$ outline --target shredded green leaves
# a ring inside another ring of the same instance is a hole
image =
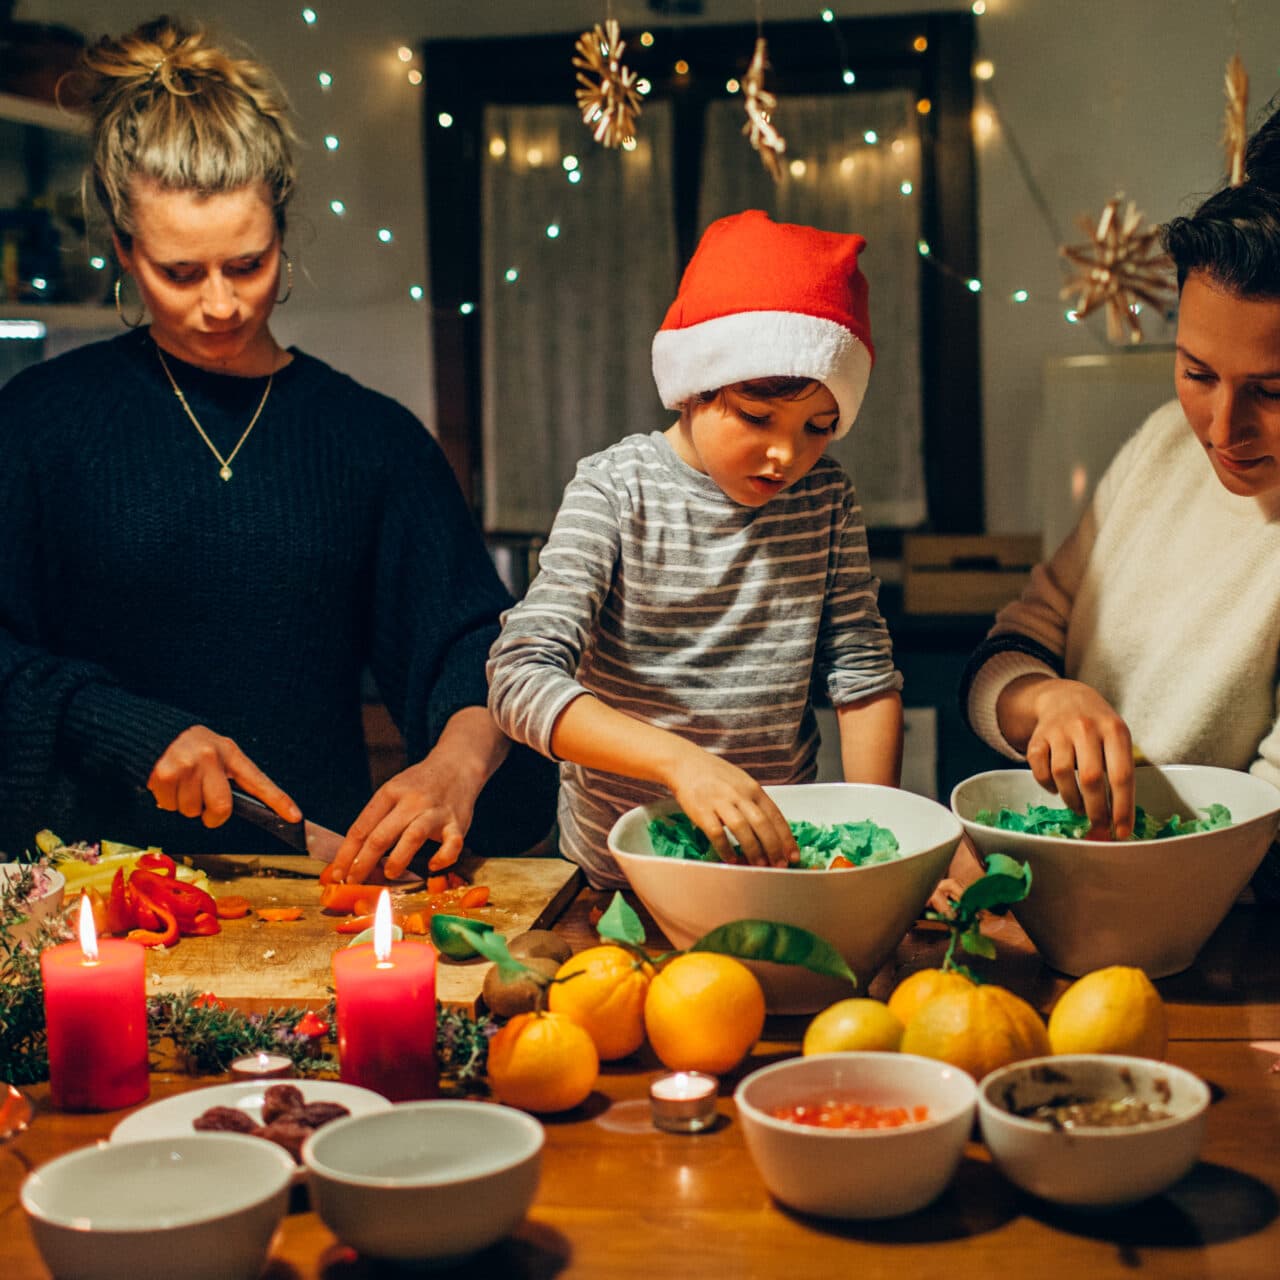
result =
[[[1054,808],[1043,805],[1029,804],[1024,813],[1002,807],[999,811],[979,810],[975,815],[974,821],[1003,830],[1039,835],[1078,839],[1084,838],[1092,828],[1087,817],[1068,808]],[[1205,815],[1200,818],[1186,818],[1176,813],[1164,819],[1155,818],[1140,806],[1136,807],[1135,829],[1131,838],[1137,840],[1153,840],[1209,831],[1231,825],[1232,817],[1228,807],[1214,802],[1201,812]]]
[[[828,869],[836,858],[842,858],[855,867],[895,860],[900,854],[900,847],[893,832],[867,819],[861,821],[828,825],[799,821],[789,823],[800,850],[798,869]],[[667,817],[650,820],[648,831],[652,848],[656,856],[711,862],[721,861],[706,835],[681,811]]]

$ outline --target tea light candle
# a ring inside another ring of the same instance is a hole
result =
[[[435,983],[436,952],[430,945],[392,941],[390,897],[384,888],[376,907],[373,943],[342,949],[333,955],[340,1072],[341,1080],[376,1091],[394,1102],[435,1096],[437,1081],[435,1050],[436,1020]]]
[[[687,1133],[701,1132],[714,1124],[717,1118],[716,1105],[719,1081],[713,1076],[698,1071],[680,1071],[658,1077],[650,1086],[650,1105],[653,1124],[658,1128],[672,1132]]]
[[[79,920],[79,940],[46,949],[41,956],[52,1106],[64,1110],[105,1111],[131,1106],[149,1095],[149,1078],[144,947],[126,940],[97,940],[89,898],[83,897]]]
[[[260,1052],[234,1060],[229,1067],[230,1074],[240,1080],[253,1080],[271,1078],[291,1077],[294,1073],[293,1061],[285,1055]]]

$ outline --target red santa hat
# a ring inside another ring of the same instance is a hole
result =
[[[764,211],[750,210],[715,221],[706,230],[683,275],[677,295],[652,343],[653,373],[664,407],[679,408],[696,394],[751,379],[781,376],[808,377],[826,384],[839,406],[836,437],[846,435],[861,405],[874,357],[870,334],[867,283],[857,264],[866,240],[860,235],[828,232],[801,225],[773,222]]]

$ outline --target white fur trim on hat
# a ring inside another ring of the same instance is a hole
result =
[[[695,395],[740,382],[767,377],[808,377],[822,382],[834,396],[839,412],[835,437],[846,435],[862,403],[872,366],[872,356],[862,341],[843,325],[833,320],[793,311],[736,312],[681,328],[658,330],[652,345],[653,374],[664,406],[675,410]]]

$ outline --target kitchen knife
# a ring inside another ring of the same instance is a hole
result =
[[[233,813],[273,835],[288,846],[320,862],[331,863],[344,840],[344,836],[317,823],[305,819],[297,822],[288,822],[263,802],[233,787],[232,791]],[[425,883],[422,876],[408,870],[395,879],[387,877],[379,864],[365,882],[372,884],[384,883],[400,888],[416,887]]]
[[[295,822],[285,820],[261,800],[232,787],[233,813],[273,835],[291,848],[324,862],[332,862],[345,837],[336,832],[306,819]]]

